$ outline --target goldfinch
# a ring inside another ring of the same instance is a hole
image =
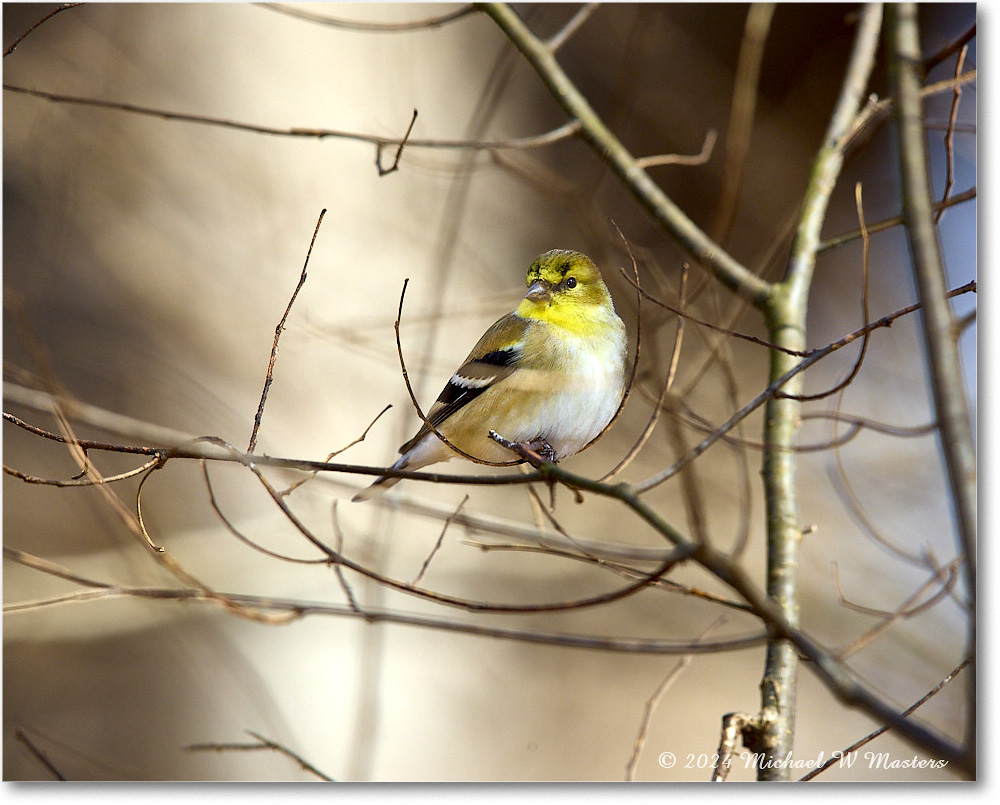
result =
[[[515,454],[489,437],[491,429],[509,442],[530,446],[549,460],[558,461],[580,451],[595,439],[614,417],[624,393],[626,381],[627,337],[625,325],[616,313],[611,296],[596,265],[581,252],[554,249],[539,256],[529,267],[526,277],[527,291],[515,310],[489,328],[445,386],[426,418],[453,445],[477,459],[495,462],[517,462]],[[402,455],[391,468],[414,470],[459,456],[425,424],[398,450]],[[367,500],[401,480],[383,476],[353,497],[355,501]]]

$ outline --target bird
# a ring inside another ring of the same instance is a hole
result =
[[[508,442],[528,447],[542,458],[555,463],[582,450],[599,437],[617,413],[625,392],[628,343],[626,327],[614,308],[613,300],[596,264],[582,252],[557,249],[544,252],[531,263],[526,274],[527,290],[515,309],[488,328],[457,371],[450,378],[415,435],[399,448],[400,456],[391,469],[415,470],[460,456],[435,434],[434,428],[452,445],[481,461],[521,463],[513,452],[490,437],[491,430]],[[354,501],[369,500],[398,482],[402,478],[382,476],[353,497]]]

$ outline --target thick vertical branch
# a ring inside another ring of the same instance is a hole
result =
[[[709,270],[717,279],[733,291],[757,305],[763,304],[771,287],[768,283],[751,272],[723,249],[693,222],[660,188],[649,176],[639,162],[606,125],[584,96],[560,66],[551,47],[533,34],[524,22],[509,5],[501,3],[481,3],[476,6],[490,16],[531,65],[566,112],[580,124],[580,133],[664,229],[686,250],[693,260]]]
[[[785,278],[773,288],[766,310],[771,342],[787,350],[802,351],[806,346],[805,328],[808,298],[822,223],[843,161],[842,145],[859,108],[874,61],[882,18],[881,5],[871,4],[864,9],[842,89],[812,170]],[[763,473],[766,496],[768,541],[767,562],[767,591],[791,625],[799,625],[798,558],[801,535],[796,484],[796,467],[793,442],[800,420],[800,402],[790,397],[801,392],[801,374],[766,404]],[[795,649],[787,640],[770,640],[761,688],[761,712],[758,727],[759,748],[767,761],[759,770],[759,779],[788,779],[788,770],[781,762],[793,749],[797,660]],[[771,350],[770,383],[792,370],[799,359],[783,351]]]
[[[946,295],[945,274],[934,222],[920,92],[921,57],[916,5],[912,4],[890,5],[888,40],[890,79],[898,141],[904,217],[918,293],[923,307],[925,346],[943,455],[949,482],[960,547],[964,558],[969,598],[973,605],[970,621],[969,655],[975,657],[975,621],[977,510],[977,465],[970,418],[958,349],[959,330]],[[970,697],[967,726],[967,749],[974,758],[975,723],[975,682],[969,685]]]

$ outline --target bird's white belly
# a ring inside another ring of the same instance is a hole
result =
[[[621,353],[616,351],[609,355],[563,342],[555,347],[565,353],[559,357],[559,364],[575,367],[573,372],[546,370],[522,370],[514,379],[520,393],[530,400],[531,414],[516,423],[502,423],[500,416],[494,429],[511,441],[524,442],[542,438],[554,449],[557,460],[573,455],[595,438],[611,420],[617,410],[623,390],[623,370]],[[505,424],[507,433],[500,428]]]

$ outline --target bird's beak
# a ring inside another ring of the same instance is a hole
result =
[[[538,280],[528,287],[524,298],[536,303],[544,303],[551,300],[551,296],[552,284],[545,280]]]

